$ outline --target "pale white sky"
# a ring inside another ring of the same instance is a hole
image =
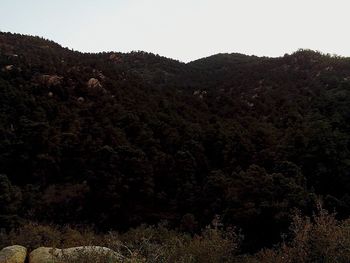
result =
[[[114,51],[125,52],[133,50],[142,50],[177,59],[185,62],[218,53],[235,52],[265,56],[278,56],[303,48],[315,49],[327,53],[350,56],[350,37],[349,33],[350,19],[350,0],[344,0],[157,0],[0,0],[0,31],[8,31],[25,34],[38,35],[53,40],[66,47],[85,52]]]

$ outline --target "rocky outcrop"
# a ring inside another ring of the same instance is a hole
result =
[[[93,72],[95,77],[103,81],[104,79],[105,81],[105,77],[106,78],[102,72],[102,71],[94,69]]]
[[[90,78],[88,82],[87,81],[87,86],[90,88],[102,88],[102,85],[98,79],[94,78]]]
[[[64,249],[58,249],[46,247],[41,247],[34,250],[30,253],[29,258],[29,263],[50,263],[54,262],[59,263],[64,263],[73,262],[78,259],[97,258],[102,258],[108,260],[112,262],[116,262],[122,260],[122,257],[117,253],[110,249],[105,247],[95,246],[83,246],[81,247],[76,247]]]
[[[40,78],[40,82],[45,85],[48,86],[55,86],[61,84],[61,83],[63,79],[63,77],[56,75],[42,75]]]
[[[202,99],[207,95],[207,91],[203,90],[205,91],[195,90],[193,93],[193,95],[199,97],[197,98]]]
[[[6,65],[4,68],[5,71],[10,71],[14,69],[14,65]]]
[[[25,247],[17,245],[13,245],[15,246],[11,246],[3,248],[0,252],[0,263],[24,263],[26,259],[27,255],[27,250]]]

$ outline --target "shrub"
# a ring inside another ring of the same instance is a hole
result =
[[[169,229],[163,224],[156,226],[148,226],[144,225],[130,230],[123,234],[112,232],[105,234],[98,234],[89,229],[80,230],[69,227],[62,227],[34,224],[27,224],[16,230],[0,235],[0,245],[3,247],[14,244],[24,245],[31,249],[41,246],[49,246],[62,248],[88,245],[103,246],[114,250],[115,254],[102,254],[98,251],[80,252],[76,254],[63,255],[65,263],[108,263],[121,261],[128,263],[136,263],[147,262],[158,263],[165,262],[192,263],[196,262],[211,263],[221,262],[248,263],[346,263],[350,262],[350,219],[341,221],[337,220],[334,214],[330,214],[321,208],[312,218],[296,214],[285,241],[271,249],[263,249],[254,255],[239,255],[238,250],[240,242],[240,237],[234,229],[221,229],[217,227],[209,226],[200,233],[193,235]]]
[[[255,262],[268,263],[316,263],[320,262],[335,263],[346,263],[350,262],[350,220],[340,221],[336,220],[335,215],[331,214],[321,208],[318,213],[311,218],[307,217],[303,217],[295,214],[291,228],[291,238],[289,242],[285,242],[274,249],[265,249],[253,257],[246,259],[249,263]]]

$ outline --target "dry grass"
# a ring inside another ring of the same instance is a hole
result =
[[[287,241],[280,244],[273,249],[264,249],[254,255],[238,255],[240,239],[235,230],[229,229],[224,230],[213,227],[208,227],[195,236],[170,230],[162,225],[156,227],[150,226],[142,226],[129,230],[126,234],[110,233],[99,236],[90,230],[79,231],[68,227],[62,228],[32,224],[25,225],[20,229],[0,236],[0,246],[4,247],[13,244],[19,244],[24,245],[31,249],[41,246],[66,247],[89,245],[105,246],[113,250],[116,254],[103,254],[92,251],[88,253],[83,252],[73,255],[65,255],[64,263],[114,263],[118,262],[135,263],[147,262],[158,263],[165,262],[192,263],[196,262],[205,263],[228,262],[263,263],[350,263],[350,220],[338,221],[333,214],[329,214],[321,208],[318,213],[310,218],[295,214]]]
[[[99,253],[101,251],[80,251],[79,253],[62,255],[62,261],[66,263],[91,263],[132,262],[132,263],[141,262],[180,262],[184,263],[197,262],[209,263],[220,262],[231,262],[238,247],[238,237],[233,230],[222,230],[212,227],[208,227],[199,234],[194,236],[168,229],[161,225],[156,227],[152,226],[143,226],[133,229],[122,235],[113,232],[102,235],[98,235],[89,230],[81,231],[68,227],[60,228],[53,226],[33,224],[28,224],[15,231],[0,236],[0,246],[4,247],[13,244],[20,244],[25,246],[32,250],[41,246],[64,248],[79,246],[91,246],[91,245],[108,247],[117,253],[115,255]]]

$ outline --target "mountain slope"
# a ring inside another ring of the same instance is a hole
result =
[[[326,207],[338,211],[339,216],[350,215],[349,176],[350,61],[346,58],[333,57],[305,50],[279,58],[254,57],[237,54],[220,54],[186,64],[144,52],[85,54],[66,49],[52,42],[40,38],[0,32],[0,174],[0,219],[3,226],[10,227],[24,219],[59,223],[92,224],[103,230],[113,228],[124,229],[143,223],[155,223],[164,220],[187,231],[195,231],[209,223],[218,214],[226,225],[232,224],[242,228],[248,248],[275,242],[288,224],[291,211],[297,208],[308,214],[314,210],[316,195],[322,196]],[[188,223],[184,218],[194,218],[195,222]]]

